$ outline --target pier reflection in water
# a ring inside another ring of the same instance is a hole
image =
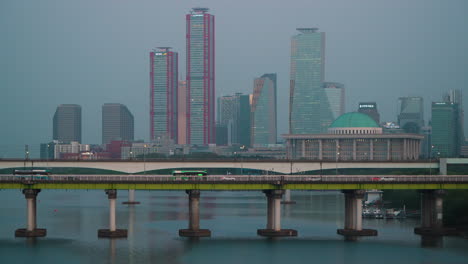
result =
[[[30,261],[38,263],[217,263],[303,263],[308,260],[318,263],[373,263],[377,260],[382,263],[466,263],[468,241],[460,238],[448,237],[441,239],[425,238],[415,235],[413,229],[419,224],[419,220],[409,219],[402,220],[364,219],[362,225],[380,231],[377,237],[363,238],[356,242],[347,243],[335,231],[344,225],[344,196],[339,192],[312,192],[302,191],[292,192],[292,198],[297,204],[282,205],[282,225],[297,229],[300,235],[295,238],[268,239],[256,236],[256,230],[266,225],[266,197],[260,192],[202,192],[200,203],[200,221],[203,226],[212,230],[212,237],[197,240],[180,238],[177,230],[187,227],[188,215],[187,196],[184,192],[136,191],[136,197],[141,205],[123,205],[119,203],[128,199],[126,192],[119,192],[117,210],[117,223],[128,230],[128,239],[98,239],[95,231],[108,225],[108,202],[101,191],[44,191],[38,202],[38,224],[48,230],[48,237],[35,239],[13,238],[12,231],[24,225],[25,218],[24,197],[20,191],[0,191],[0,199],[9,203],[3,203],[0,212],[0,263],[24,263]],[[425,248],[429,245],[443,247],[436,250]]]

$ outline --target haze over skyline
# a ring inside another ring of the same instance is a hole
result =
[[[177,1],[160,4],[154,1],[57,1],[23,1],[0,2],[0,31],[2,38],[0,53],[0,85],[2,92],[0,99],[0,119],[4,125],[0,131],[0,146],[11,145],[37,144],[52,140],[52,118],[58,104],[78,104],[82,106],[83,143],[101,143],[101,108],[104,103],[120,103],[126,105],[135,117],[135,138],[149,140],[149,52],[157,46],[170,46],[179,53],[179,77],[185,80],[185,15],[195,6],[209,7],[216,20],[216,97],[237,92],[252,93],[253,79],[265,73],[278,73],[278,134],[288,132],[288,117],[290,42],[298,27],[317,27],[326,34],[325,80],[343,83],[346,89],[346,111],[356,111],[358,102],[376,101],[383,121],[397,121],[398,96],[423,96],[425,105],[425,123],[430,119],[430,102],[441,100],[444,93],[451,89],[461,89],[464,93],[464,107],[468,106],[468,37],[466,33],[468,4],[465,0],[442,1],[437,0],[391,1],[368,0],[298,1],[239,1],[226,3],[219,1]],[[468,125],[465,117],[465,132]]]

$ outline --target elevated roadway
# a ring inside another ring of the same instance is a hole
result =
[[[110,161],[89,161],[75,160],[77,161],[61,160],[48,161],[42,160],[0,160],[0,174],[12,173],[13,169],[18,168],[74,168],[100,170],[106,171],[106,174],[141,174],[148,172],[161,170],[191,168],[210,169],[232,168],[231,169],[257,170],[274,173],[287,174],[297,174],[306,172],[339,169],[427,169],[436,171],[446,169],[447,165],[452,163],[449,159],[441,159],[441,162],[437,161],[369,161],[365,162],[361,161],[317,161],[295,160],[253,160],[232,159],[228,160],[205,161],[181,160],[158,160],[144,161],[140,160]],[[468,164],[468,159],[460,159],[463,164]]]
[[[106,175],[96,175],[50,176],[45,179],[40,179],[33,176],[21,177],[13,175],[1,175],[0,180],[0,189],[87,189],[144,190],[269,190],[336,190],[403,189],[433,190],[442,189],[468,189],[468,175],[436,175],[428,176],[406,175],[365,175],[361,176],[343,175],[325,176],[311,175],[257,176],[233,175],[214,175],[201,178],[199,177],[185,180],[165,175],[130,175],[126,176]]]

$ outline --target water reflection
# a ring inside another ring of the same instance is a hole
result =
[[[421,247],[426,248],[443,248],[443,236],[432,236],[422,235],[421,238]]]
[[[419,225],[418,221],[407,219],[403,221],[391,220],[365,219],[362,227],[378,229],[379,237],[361,238],[355,243],[346,243],[335,231],[343,226],[344,210],[342,193],[336,192],[310,192],[296,191],[291,194],[296,204],[282,206],[282,227],[298,229],[300,236],[295,238],[268,239],[256,236],[256,230],[266,224],[266,199],[261,192],[204,192],[200,204],[207,204],[201,208],[201,226],[213,230],[213,237],[197,239],[179,238],[177,231],[187,226],[187,195],[183,192],[142,192],[138,199],[145,203],[134,206],[118,205],[117,210],[118,226],[128,229],[128,239],[97,239],[96,230],[108,224],[108,201],[102,197],[102,191],[74,192],[41,191],[42,204],[37,208],[41,226],[48,229],[48,237],[26,239],[12,238],[12,232],[25,217],[24,198],[7,191],[0,191],[0,199],[10,203],[0,213],[0,255],[1,263],[27,263],[36,259],[44,259],[53,255],[57,261],[69,264],[80,263],[263,263],[302,263],[314,256],[314,263],[373,263],[377,260],[390,260],[402,263],[464,263],[468,257],[468,240],[450,237],[418,237],[412,230]],[[428,250],[424,248],[444,246],[442,250]]]

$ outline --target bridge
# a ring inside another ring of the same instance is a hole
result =
[[[425,237],[438,237],[456,234],[455,230],[444,228],[442,224],[442,209],[444,190],[451,189],[468,189],[468,175],[333,175],[273,175],[269,176],[219,175],[203,176],[185,179],[164,175],[145,175],[70,175],[30,176],[4,175],[0,176],[0,189],[22,189],[27,201],[27,227],[16,230],[15,235],[21,237],[38,237],[46,235],[46,229],[36,227],[36,199],[39,192],[44,189],[104,189],[109,199],[109,228],[98,230],[98,237],[127,237],[127,229],[116,229],[116,208],[117,190],[129,190],[129,200],[126,204],[138,204],[134,199],[136,190],[185,190],[189,199],[189,223],[188,228],[179,230],[179,235],[187,237],[202,237],[212,235],[210,230],[200,228],[199,209],[201,191],[232,190],[238,190],[263,191],[267,198],[267,221],[266,228],[257,230],[258,235],[270,237],[291,236],[297,236],[297,230],[281,228],[281,200],[287,190],[342,190],[345,196],[345,221],[344,228],[336,230],[338,234],[342,235],[348,240],[354,240],[362,236],[377,236],[377,230],[362,228],[362,202],[367,189],[416,189],[421,190],[421,227],[415,229],[415,233],[419,234]]]
[[[271,174],[298,174],[312,172],[324,172],[328,170],[359,169],[378,169],[389,170],[420,169],[447,174],[447,166],[454,164],[468,164],[468,159],[442,159],[434,161],[380,161],[324,161],[302,160],[243,160],[241,157],[236,159],[207,161],[205,160],[184,160],[180,159],[174,160],[169,159],[165,160],[127,160],[119,161],[79,160],[0,160],[0,174],[10,174],[14,168],[22,168],[27,167],[60,169],[58,168],[77,169],[81,169],[82,174],[84,168],[90,172],[103,171],[99,174],[141,174],[145,173],[162,174],[157,171],[187,168],[220,169],[236,169],[240,171],[256,170]]]

